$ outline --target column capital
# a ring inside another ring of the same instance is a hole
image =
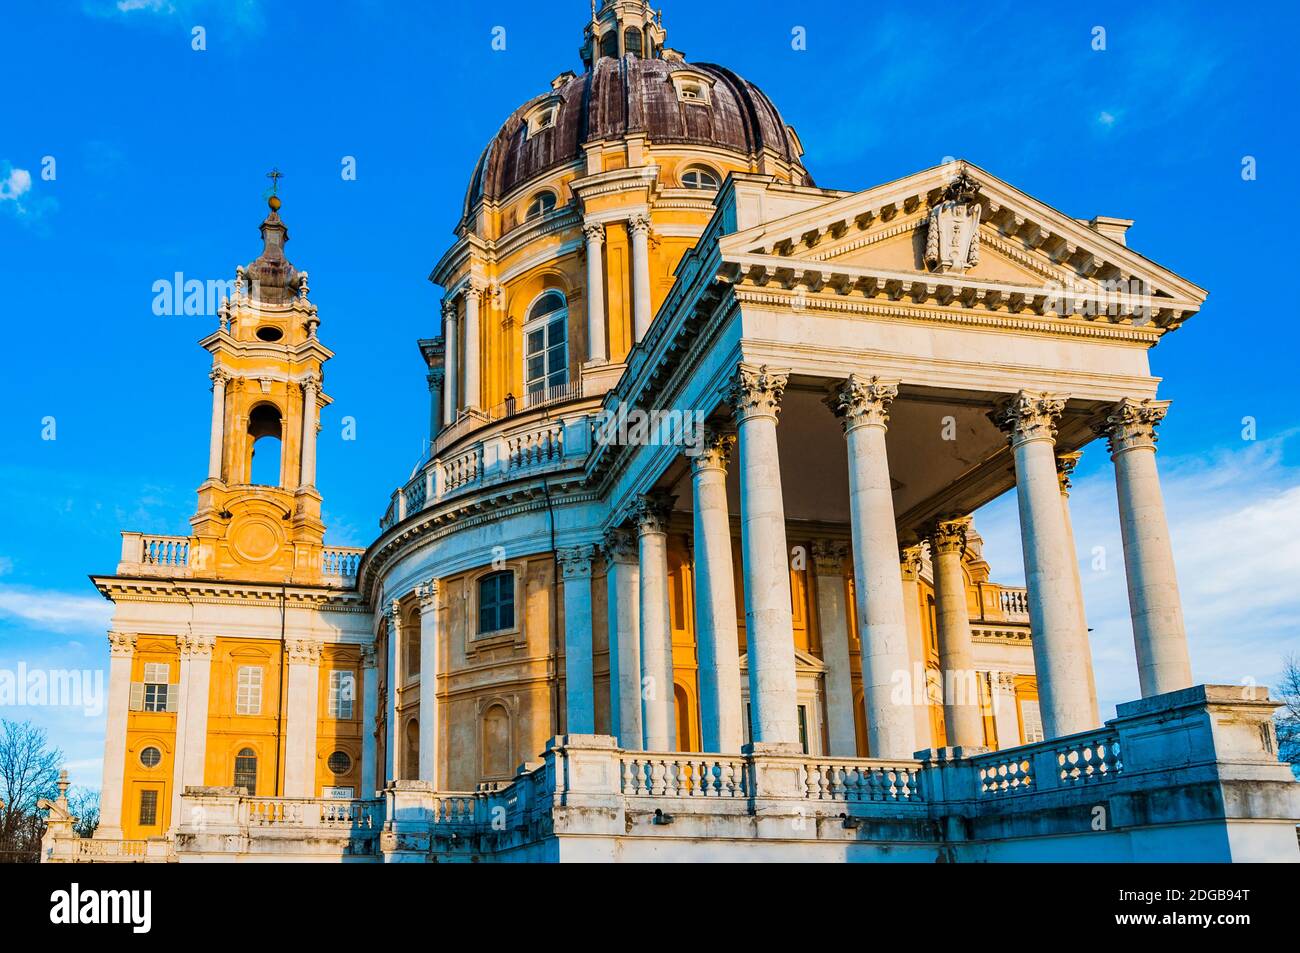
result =
[[[732,405],[739,421],[753,417],[770,417],[774,419],[779,415],[781,402],[788,382],[789,371],[773,369],[768,366],[743,362],[738,365],[736,374],[727,391],[726,400]]]
[[[401,620],[401,613],[398,599],[392,599],[385,604],[382,610],[390,632],[394,632],[400,628]]]
[[[991,682],[992,691],[996,694],[1007,694],[1014,695],[1015,691],[1015,674],[1011,672],[999,671],[993,671],[989,673]]]
[[[630,564],[634,565],[638,563],[638,553],[636,532],[624,527],[614,527],[605,533],[601,548],[606,560],[607,566],[611,566],[615,564]]]
[[[596,547],[591,544],[582,544],[573,546],[561,548],[556,551],[556,557],[561,569],[563,579],[589,579],[592,574],[592,566],[596,553]]]
[[[737,441],[737,435],[732,431],[705,427],[698,448],[693,448],[694,452],[689,453],[693,473],[717,469],[725,474]]]
[[[441,585],[438,579],[432,578],[416,586],[414,591],[419,603],[421,613],[436,609],[438,599],[441,593]]]
[[[638,497],[633,510],[633,516],[638,526],[639,535],[654,533],[666,533],[667,525],[675,498],[662,492],[653,492]]]
[[[605,227],[603,223],[597,222],[585,222],[582,228],[585,241],[588,245],[595,244],[603,244],[605,240]]]
[[[1060,489],[1063,496],[1068,496],[1068,492],[1072,485],[1069,479],[1082,456],[1082,451],[1074,451],[1076,452],[1058,454],[1056,458],[1056,465]]]
[[[887,429],[889,418],[889,408],[898,393],[898,382],[855,373],[840,383],[832,385],[825,402],[841,423],[846,433],[858,426],[868,425]]]
[[[361,665],[363,669],[372,670],[376,668],[377,662],[377,652],[376,647],[372,644],[369,644],[360,646],[360,655]]]
[[[206,635],[186,634],[177,638],[181,659],[194,658],[210,658],[215,646],[216,637],[212,635]]]
[[[305,393],[308,391],[319,391],[321,384],[321,376],[315,373],[308,373],[299,380],[299,386]]]
[[[223,367],[215,367],[209,372],[209,377],[213,384],[224,387],[232,378],[232,373]]]
[[[844,562],[848,555],[849,549],[846,543],[838,540],[830,540],[820,539],[812,542],[811,551],[816,576],[843,576]]]
[[[1013,447],[1032,440],[1055,441],[1058,420],[1064,409],[1066,395],[1021,390],[1015,395],[1003,401],[989,414],[989,418],[1008,436]]]
[[[627,226],[630,234],[635,235],[639,234],[646,235],[650,232],[651,220],[648,214],[642,213],[638,213],[629,217],[627,221]]]
[[[900,553],[900,569],[902,577],[909,582],[913,582],[917,580],[923,565],[925,543],[918,543],[902,549]]]
[[[970,516],[956,519],[938,519],[929,530],[929,535],[932,551],[935,555],[956,553],[963,556],[967,548],[967,535],[972,521]]]
[[[1139,400],[1126,397],[1112,407],[1103,421],[1097,428],[1098,433],[1107,438],[1109,449],[1112,457],[1131,449],[1148,447],[1154,449],[1158,439],[1156,428],[1166,415],[1171,402],[1148,399]]]
[[[109,631],[108,638],[111,657],[129,657],[133,656],[137,643],[138,638],[136,634],[114,631]]]
[[[441,368],[437,368],[429,371],[426,377],[427,384],[431,393],[442,388],[445,381],[445,371]]]
[[[447,297],[442,300],[441,307],[441,313],[445,323],[449,321],[453,321],[457,316],[457,306],[453,297]]]
[[[299,664],[318,665],[321,658],[322,644],[318,639],[302,637],[289,639],[286,643],[288,660],[290,664]]]

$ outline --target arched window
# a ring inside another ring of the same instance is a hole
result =
[[[618,57],[618,36],[616,30],[610,30],[603,35],[601,39],[600,54],[603,57]]]
[[[235,787],[246,788],[250,795],[257,795],[257,756],[252,748],[244,748],[239,751],[235,759],[233,783]]]
[[[403,631],[406,636],[405,673],[407,678],[420,674],[421,648],[421,627],[419,615],[414,615],[404,623]]]
[[[681,177],[682,184],[685,188],[692,189],[716,191],[720,185],[717,175],[711,169],[701,166],[691,166],[684,171]]]
[[[525,350],[525,389],[528,394],[534,394],[565,385],[568,381],[567,327],[568,319],[567,300],[559,290],[549,290],[537,299],[529,309],[524,328]]]
[[[404,778],[408,780],[417,780],[419,776],[419,724],[417,719],[411,719],[406,723],[405,734],[405,753]]]
[[[536,195],[530,203],[526,215],[528,220],[540,218],[555,208],[557,203],[556,193],[549,191],[543,191]]]
[[[625,53],[640,57],[643,55],[642,44],[642,35],[640,30],[634,27],[630,27],[625,30],[624,37],[624,43]]]
[[[485,779],[510,777],[513,766],[512,761],[510,717],[504,706],[494,703],[486,709],[482,717],[481,736],[481,775]]]
[[[272,405],[262,404],[254,408],[249,417],[248,434],[252,441],[247,470],[250,484],[266,486],[281,486],[282,422],[280,411]]]
[[[491,573],[481,578],[478,584],[478,610],[479,622],[478,631],[480,635],[514,628],[514,599],[515,577],[511,569]]]

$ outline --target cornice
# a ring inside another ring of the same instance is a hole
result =
[[[331,611],[368,612],[357,590],[295,585],[282,587],[275,584],[193,579],[165,579],[114,575],[110,576],[92,576],[91,580],[103,596],[113,602],[192,604],[245,604],[250,602],[278,605],[283,593],[286,604],[327,608]]]

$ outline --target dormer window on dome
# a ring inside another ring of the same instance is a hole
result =
[[[670,75],[677,94],[678,100],[685,103],[711,105],[711,88],[714,80],[705,74],[686,70],[676,70]]]
[[[551,99],[538,106],[528,114],[526,121],[527,129],[527,138],[531,139],[535,135],[547,129],[554,127],[558,118],[559,100]]]
[[[527,220],[536,220],[554,210],[557,204],[557,197],[554,192],[547,190],[539,193],[530,201],[526,214]]]

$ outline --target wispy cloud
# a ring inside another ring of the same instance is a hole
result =
[[[111,619],[112,605],[98,596],[78,595],[19,586],[0,585],[0,618],[6,617],[60,632],[82,632],[105,628]]]
[[[82,9],[88,15],[104,18],[113,18],[132,23],[157,23],[177,19],[195,25],[202,25],[203,20],[229,22],[246,31],[259,31],[265,24],[261,0],[83,0]]]
[[[50,196],[38,194],[34,189],[34,179],[30,170],[18,167],[9,160],[0,159],[0,211],[11,216],[26,225],[39,225],[46,214],[57,208],[57,201]]]
[[[1300,441],[1300,431],[1199,457],[1160,456],[1161,478],[1175,554],[1195,679],[1199,682],[1267,684],[1276,678],[1284,654],[1300,651],[1300,587],[1296,583],[1296,567],[1300,565],[1300,467],[1287,464],[1287,445]],[[1113,713],[1113,704],[1139,696],[1113,475],[1108,462],[1079,480],[1071,494],[1071,509],[1103,713]],[[1014,494],[1008,494],[976,515],[986,554],[999,579],[1024,574]],[[1089,454],[1104,455],[1100,447]]]

